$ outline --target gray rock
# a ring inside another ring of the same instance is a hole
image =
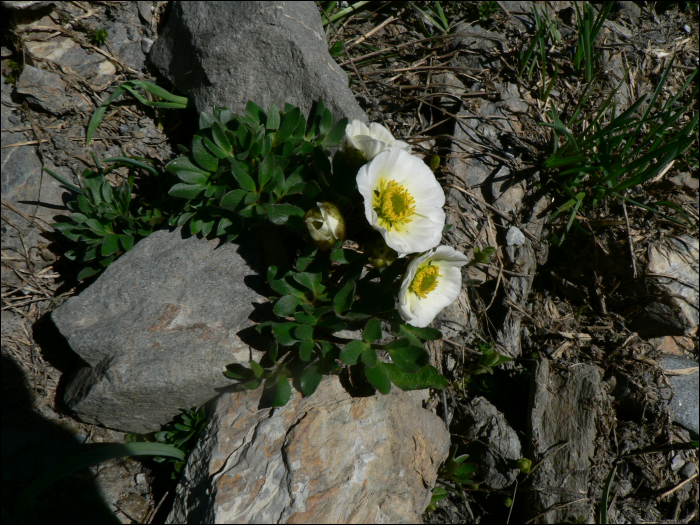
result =
[[[249,99],[265,109],[273,102],[281,109],[287,102],[299,107],[307,114],[320,96],[337,120],[344,117],[368,121],[349,88],[347,76],[330,56],[318,9],[313,2],[289,2],[267,1],[225,3],[213,2],[183,2],[174,4],[167,26],[152,48],[149,58],[153,65],[181,91],[191,98],[199,111],[211,111],[213,106],[225,106],[235,112],[242,112]]]
[[[352,398],[335,377],[326,377],[313,396],[303,399],[297,392],[284,408],[258,410],[260,391],[225,393],[217,400],[206,429],[187,461],[167,523],[421,523],[420,517],[430,500],[439,465],[448,455],[450,439],[442,420],[422,407],[413,394],[395,388],[387,395]]]
[[[493,489],[503,489],[514,482],[519,471],[515,462],[522,457],[521,445],[516,433],[505,419],[504,415],[483,397],[472,399],[465,408],[466,412],[465,417],[459,421],[459,427],[465,429],[458,433],[465,436],[469,443],[465,451],[474,462],[479,466],[478,477],[484,484]]]
[[[12,10],[36,10],[56,4],[52,1],[33,1],[29,0],[23,1],[17,1],[3,0],[1,3],[2,7]]]
[[[223,374],[227,364],[248,362],[251,357],[259,357],[240,339],[246,335],[240,332],[253,324],[248,318],[254,310],[254,303],[264,301],[251,287],[260,282],[251,267],[257,264],[255,255],[234,244],[217,246],[218,242],[194,237],[183,239],[179,231],[169,232],[161,230],[144,239],[114,263],[88,288],[79,295],[71,298],[52,313],[53,321],[74,350],[88,365],[78,371],[67,386],[64,401],[83,420],[126,431],[143,433],[157,430],[183,409],[199,405],[215,397],[217,390],[233,384]]]
[[[668,376],[668,380],[673,390],[673,396],[669,403],[673,421],[697,435],[700,431],[699,426],[699,397],[700,385],[698,369],[698,363],[689,359],[675,356],[665,356],[658,360]]]
[[[671,335],[681,335],[693,333],[697,328],[700,314],[698,309],[699,299],[698,287],[700,283],[698,258],[700,253],[698,239],[687,236],[664,238],[650,245],[648,251],[647,275],[650,279],[651,297],[661,297],[645,307],[632,320],[630,326],[644,338]]]
[[[641,16],[641,10],[637,3],[633,1],[615,1],[615,8],[625,13],[629,18],[633,20]]]
[[[17,82],[17,92],[27,96],[27,100],[31,105],[36,107],[41,110],[57,115],[62,115],[72,109],[72,101],[70,97],[66,95],[66,84],[57,73],[43,70],[26,64]]]
[[[529,456],[533,463],[542,462],[531,474],[533,489],[527,510],[528,518],[535,516],[547,509],[585,497],[589,488],[589,471],[595,450],[596,424],[596,409],[602,398],[600,375],[595,365],[577,364],[565,370],[551,370],[549,361],[541,360],[536,363],[532,379],[530,398],[531,411],[528,427],[529,441],[532,445]],[[585,500],[547,513],[539,519],[541,523],[563,523],[570,515],[592,518],[593,502]]]
[[[506,242],[508,246],[519,246],[523,245],[526,241],[524,234],[516,227],[510,227],[506,235]]]

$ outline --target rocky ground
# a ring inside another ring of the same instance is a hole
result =
[[[544,126],[551,103],[560,109],[575,106],[583,90],[580,74],[567,65],[576,40],[576,14],[571,1],[547,4],[563,40],[547,52],[560,71],[546,103],[539,97],[547,79],[518,75],[520,55],[536,33],[532,2],[487,2],[477,6],[442,2],[450,27],[442,30],[409,4],[370,5],[326,27],[331,54],[349,76],[353,93],[371,121],[381,122],[429,160],[440,157],[436,173],[448,196],[449,243],[466,253],[489,246],[497,249],[490,263],[469,269],[471,280],[456,303],[435,320],[446,336],[432,346],[434,362],[453,384],[444,396],[435,392],[426,406],[446,421],[457,450],[479,466],[474,479],[483,483],[451,494],[422,518],[429,522],[555,522],[596,519],[607,475],[616,467],[609,497],[609,522],[698,522],[698,450],[689,443],[698,436],[698,230],[616,202],[580,213],[591,235],[572,235],[560,246],[551,241],[563,219],[549,221],[557,195],[541,190],[541,164],[551,150],[551,133]],[[83,364],[61,337],[48,315],[83,286],[74,283],[48,225],[63,206],[61,186],[41,171],[45,166],[76,184],[82,171],[95,165],[85,146],[86,124],[100,101],[121,82],[132,79],[162,80],[149,68],[147,57],[171,11],[168,2],[2,2],[2,434],[3,509],[10,508],[19,490],[57,460],[77,452],[84,443],[123,442],[125,434],[74,419],[62,400],[69,375]],[[622,81],[616,100],[621,108],[654,89],[672,54],[676,56],[666,89],[672,96],[698,66],[698,15],[696,3],[617,2],[596,43],[601,71],[594,104]],[[115,460],[76,475],[46,493],[36,516],[86,521],[163,522],[175,488],[169,473],[150,461]],[[192,135],[193,111],[152,110],[126,98],[110,107],[90,147],[97,157],[136,156],[167,161]],[[630,194],[642,202],[666,201],[676,204],[697,227],[698,217],[697,135],[692,147],[663,174]],[[490,375],[468,376],[485,343],[514,359]],[[520,473],[515,463],[521,456],[535,459],[530,474]]]

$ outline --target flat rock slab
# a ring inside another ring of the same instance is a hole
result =
[[[696,434],[700,433],[699,414],[699,399],[700,383],[698,363],[686,358],[674,356],[666,356],[658,359],[668,378],[668,382],[673,390],[673,395],[669,403],[673,421]]]
[[[420,406],[418,393],[404,392],[394,387],[388,395],[352,398],[335,376],[325,378],[313,396],[304,399],[297,393],[284,408],[258,410],[261,391],[225,393],[216,402],[206,430],[188,459],[167,523],[421,523],[420,517],[429,503],[440,463],[446,459],[451,439],[442,419]]]
[[[528,432],[533,447],[529,456],[533,461],[533,466],[541,462],[531,474],[532,484],[532,497],[527,509],[528,519],[562,504],[560,510],[551,510],[538,519],[538,523],[564,523],[569,516],[592,517],[593,503],[588,500],[589,473],[595,450],[597,408],[601,400],[601,388],[600,373],[594,365],[578,364],[566,369],[551,369],[549,361],[541,360],[536,363],[531,385],[531,411]]]
[[[250,287],[262,282],[252,269],[257,263],[254,252],[231,243],[219,246],[219,242],[193,237],[182,239],[179,229],[173,232],[161,230],[144,239],[111,265],[93,284],[79,295],[71,298],[52,313],[53,320],[72,348],[89,365],[77,371],[67,386],[64,399],[82,420],[124,431],[144,433],[157,430],[182,410],[199,405],[217,396],[217,388],[229,387],[232,382],[223,375],[227,364],[249,362],[252,350],[241,340],[239,332],[253,324],[249,319],[255,304],[266,301]]]
[[[273,101],[281,110],[287,102],[301,108],[306,115],[320,96],[337,120],[344,117],[368,121],[349,88],[347,76],[330,55],[318,8],[314,2],[225,2],[179,2],[174,4],[167,25],[149,54],[151,63],[180,90],[192,99],[198,111],[212,112],[212,106],[225,107],[242,114],[249,99],[267,110]]]

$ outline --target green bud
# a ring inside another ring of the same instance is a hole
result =
[[[527,474],[530,472],[532,465],[532,461],[526,458],[520,458],[516,463],[522,474]]]
[[[506,508],[510,508],[512,505],[513,501],[511,497],[506,496],[503,500],[504,504]]]
[[[321,250],[328,250],[338,241],[344,240],[345,236],[345,226],[344,219],[338,208],[333,204],[326,202],[318,202],[316,208],[311,209],[305,214],[304,218],[310,237]]]
[[[437,155],[433,155],[435,156],[431,157],[430,164],[430,168],[432,171],[436,171],[440,166],[440,157]]]
[[[389,266],[397,259],[397,252],[387,246],[383,238],[379,235],[375,235],[365,246],[365,252],[369,259],[370,264],[377,268],[381,268],[385,266]]]

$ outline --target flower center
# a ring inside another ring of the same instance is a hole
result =
[[[409,288],[413,292],[422,298],[426,298],[428,293],[429,293],[437,287],[438,281],[438,277],[442,277],[439,273],[439,267],[437,266],[428,265],[418,270]]]
[[[379,189],[374,191],[373,208],[378,216],[379,224],[389,230],[393,228],[397,229],[401,226],[412,221],[411,217],[415,211],[415,202],[413,197],[406,188],[394,181],[386,181],[382,179],[379,185]]]

